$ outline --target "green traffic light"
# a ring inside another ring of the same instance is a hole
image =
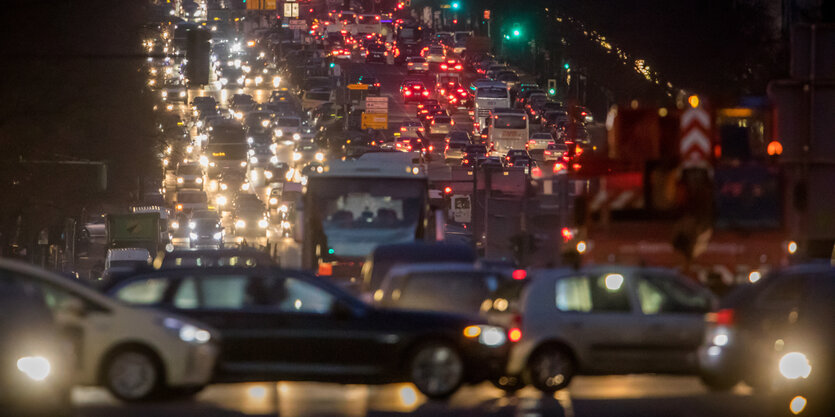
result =
[[[334,68],[335,67],[335,63],[331,62],[329,65],[330,68]]]
[[[556,93],[556,89],[554,88],[552,88],[548,90],[548,93],[551,95],[555,95]]]
[[[459,9],[460,5],[460,3],[458,2],[453,2],[451,5],[452,8],[455,9]]]
[[[519,37],[521,34],[520,30],[516,29],[514,30],[513,31],[513,36],[515,37]]]
[[[567,63],[564,64],[564,69],[568,70],[569,68],[570,70],[570,65]]]

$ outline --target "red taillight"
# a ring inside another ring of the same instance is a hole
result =
[[[581,167],[581,165],[577,163],[575,163],[574,165],[573,163],[572,169],[576,171],[580,169]]]
[[[434,146],[432,145],[431,144],[428,148],[428,149],[431,153],[434,149]]]
[[[564,241],[570,241],[574,236],[573,232],[568,228],[562,228],[561,230],[561,234],[563,238]]]
[[[421,88],[421,86],[417,85],[414,85],[412,88],[416,90],[422,89]]]
[[[405,93],[406,96],[409,96],[413,93],[409,90],[406,90]]]
[[[443,64],[440,66],[442,70],[447,70],[448,66],[445,64]]]
[[[711,313],[707,315],[707,321],[712,322],[719,325],[729,326],[735,324],[735,313],[734,309],[721,309],[715,313]]]
[[[429,92],[427,91],[423,91],[423,95],[425,96],[429,96]]]
[[[562,172],[560,171],[566,170],[566,165],[565,165],[561,163],[557,163],[554,165],[553,172],[555,173]]]
[[[425,128],[421,127],[420,128],[419,126],[418,131],[423,132],[425,131]]]
[[[522,269],[516,269],[518,270],[514,270],[512,274],[512,278],[515,280],[522,280],[526,278],[527,274],[526,270]]]
[[[402,127],[400,128],[401,132],[406,132],[407,130],[407,128],[406,127]]]
[[[518,328],[512,328],[508,330],[508,339],[512,342],[516,342],[520,341],[522,337],[522,333],[520,329]]]
[[[544,150],[544,154],[546,155],[550,155],[552,154],[551,151],[546,150],[545,152]]]
[[[375,83],[374,86],[376,87],[380,87],[380,83]]]
[[[457,70],[461,70],[462,68],[463,67],[459,64],[460,65],[456,65],[455,68]]]

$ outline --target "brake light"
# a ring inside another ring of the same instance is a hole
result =
[[[421,86],[419,85],[414,85],[412,88],[416,90],[422,89],[421,88]]]
[[[419,126],[418,131],[423,132],[425,131],[425,128],[424,127],[420,127]]]
[[[406,90],[404,94],[407,96],[409,96],[413,93],[409,90]]]
[[[434,149],[434,146],[432,145],[431,144],[428,148],[428,149],[431,153]]]
[[[461,70],[462,68],[463,67],[459,64],[455,66],[456,71],[457,70]]]
[[[554,165],[553,172],[555,173],[562,172],[560,171],[566,170],[566,165],[565,165],[562,163],[557,163]]]
[[[522,269],[516,269],[518,270],[514,270],[512,274],[512,278],[515,280],[522,280],[526,278],[527,274],[526,270]]]
[[[375,83],[374,86],[376,87],[380,87],[380,83]]]
[[[176,207],[177,211],[182,211],[183,209],[183,205],[181,204],[177,204]]]
[[[401,132],[406,132],[407,130],[407,128],[406,127],[402,127],[400,128]]]
[[[575,171],[579,170],[581,167],[581,165],[577,163],[574,163],[576,164],[572,164],[574,165],[572,166]]]
[[[522,333],[520,329],[518,328],[512,328],[508,330],[508,339],[512,342],[518,342],[522,337]]]
[[[547,150],[543,153],[546,155],[551,155],[552,153],[552,152]]]
[[[427,91],[423,91],[423,95],[425,96],[429,96],[429,92]]]
[[[709,313],[706,317],[706,321],[714,323],[718,325],[730,326],[735,323],[735,309],[721,309],[715,313]]]

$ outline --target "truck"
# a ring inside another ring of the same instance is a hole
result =
[[[107,249],[120,248],[145,248],[153,255],[162,250],[162,242],[160,230],[160,214],[157,212],[140,212],[142,213],[119,214],[108,214],[105,218],[107,241]]]

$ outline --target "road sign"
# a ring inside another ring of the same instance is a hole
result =
[[[367,97],[366,100],[365,110],[367,113],[382,114],[388,114],[388,97]]]
[[[365,111],[362,115],[361,126],[362,129],[388,129],[388,114],[365,113]]]
[[[364,84],[350,84],[347,86],[349,90],[366,90],[368,89],[368,85]]]
[[[709,162],[711,155],[711,141],[710,137],[711,127],[711,121],[709,113],[702,107],[697,105],[684,111],[681,117],[680,128],[681,135],[680,148],[683,168],[710,168]]]
[[[289,26],[287,26],[291,29],[306,29],[307,27],[306,20],[292,19],[290,20],[289,21]]]

